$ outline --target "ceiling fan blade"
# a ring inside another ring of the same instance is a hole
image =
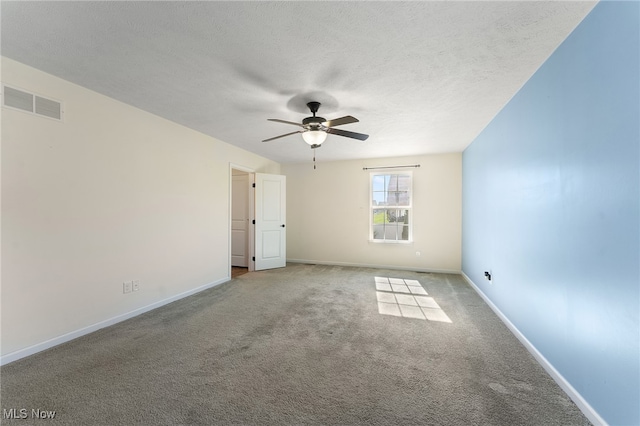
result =
[[[300,131],[296,131],[278,136],[263,140],[262,142],[266,142],[281,138],[295,134],[304,132],[302,130]]]
[[[327,127],[333,127],[341,125],[359,122],[359,120],[354,117],[350,116],[347,116],[339,118],[333,120],[329,120],[323,124]]]
[[[294,125],[302,127],[304,127],[301,123],[297,123],[289,121],[277,119],[268,119],[268,121],[278,122],[281,123]]]
[[[330,128],[329,128],[325,131],[328,133],[351,138],[357,139],[362,141],[366,140],[369,136],[369,135],[353,132],[338,129]]]

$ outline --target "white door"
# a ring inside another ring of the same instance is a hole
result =
[[[248,242],[249,220],[249,177],[248,172],[232,176],[232,231],[231,266],[248,267]]]
[[[261,270],[282,267],[286,266],[286,176],[255,173],[255,270]]]

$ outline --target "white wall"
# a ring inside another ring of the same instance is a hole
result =
[[[336,264],[385,266],[402,269],[459,272],[461,268],[461,153],[401,158],[392,158],[318,163],[316,171],[310,163],[282,165],[282,171],[287,177],[287,256],[289,261]],[[363,171],[363,167],[402,165],[421,164],[420,168],[413,169],[414,216],[413,225],[414,242],[410,244],[373,243],[368,241],[369,213],[369,171]],[[416,256],[418,250],[422,255]]]
[[[7,84],[63,101],[65,106],[65,122],[59,122],[2,107],[2,286],[1,290],[2,344],[2,363],[19,358],[198,289],[229,280],[229,162],[266,173],[280,173],[279,164],[253,154],[6,58],[2,58],[2,81]],[[140,291],[123,295],[122,282],[140,279]]]

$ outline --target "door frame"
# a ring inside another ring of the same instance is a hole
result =
[[[232,260],[232,211],[233,193],[232,189],[233,181],[233,169],[248,173],[249,178],[248,183],[249,187],[247,204],[249,212],[249,219],[250,227],[247,233],[248,239],[247,243],[248,249],[248,271],[255,271],[255,261],[253,260],[255,256],[255,229],[252,224],[255,219],[255,204],[254,195],[252,186],[255,181],[255,169],[229,162],[229,203],[228,238],[228,277],[231,278]]]

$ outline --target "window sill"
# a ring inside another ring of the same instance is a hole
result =
[[[404,245],[411,244],[414,242],[411,240],[380,240],[368,239],[369,243],[380,244],[399,244]]]

